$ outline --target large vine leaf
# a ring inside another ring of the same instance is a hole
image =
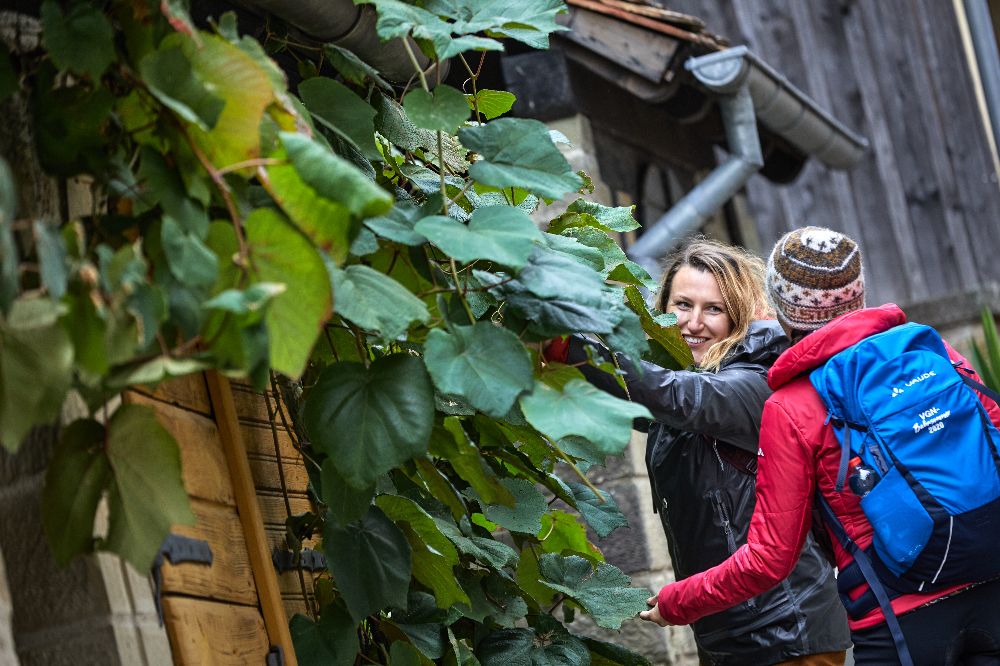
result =
[[[609,629],[618,630],[623,620],[633,617],[641,611],[647,609],[646,599],[653,595],[649,590],[630,587],[630,578],[612,565],[600,562],[595,569],[587,559],[574,555],[564,557],[556,554],[545,554],[539,560],[540,571],[544,583],[553,589],[565,594],[579,603],[592,617],[599,626]]]
[[[541,528],[541,520],[548,507],[544,497],[538,489],[529,480],[506,478],[501,480],[502,485],[508,490],[515,499],[513,506],[498,505],[486,505],[483,512],[487,519],[511,531],[535,535]]]
[[[245,222],[246,238],[250,250],[251,276],[255,281],[285,284],[286,290],[270,302],[265,317],[269,333],[269,351],[271,367],[291,377],[298,377],[302,372],[323,324],[330,315],[332,297],[329,277],[323,260],[310,243],[302,236],[274,209],[255,209]]]
[[[333,521],[327,521],[323,531],[323,547],[329,569],[354,621],[359,622],[370,614],[388,606],[405,606],[411,574],[411,556],[410,547],[403,532],[377,507],[372,506],[363,519],[343,527],[334,526]]]
[[[59,566],[66,566],[75,555],[92,550],[94,522],[97,506],[106,487],[110,471],[109,459],[104,453],[105,428],[98,422],[82,418],[63,428],[51,462],[46,474],[46,481],[42,499],[42,522],[53,557]]]
[[[450,333],[437,329],[430,331],[425,346],[424,361],[435,384],[442,393],[464,397],[473,407],[500,419],[507,414],[520,394],[531,389],[533,383],[531,359],[523,345],[514,333],[487,322],[479,322],[470,327],[453,326]]]
[[[534,48],[545,49],[549,48],[548,35],[553,32],[568,29],[556,22],[556,15],[566,12],[566,6],[563,0],[430,0],[422,5],[428,11],[455,20],[451,28],[457,34],[473,34],[486,31],[490,36],[510,37]]]
[[[173,79],[174,67],[183,72],[183,66],[175,65],[154,79],[159,85],[151,91],[166,105],[177,112],[177,101],[195,110],[195,115],[204,121],[206,108],[212,116],[217,106],[210,98],[215,97],[223,101],[224,105],[213,124],[196,122],[188,128],[195,142],[202,147],[211,163],[217,168],[229,166],[259,157],[261,153],[261,124],[268,107],[281,108],[283,90],[276,90],[271,69],[260,62],[254,55],[218,36],[200,32],[197,40],[181,33],[174,33],[164,38],[156,52],[164,52],[178,47],[190,63],[192,76]],[[274,114],[280,125],[291,130],[295,121],[289,114]],[[191,121],[185,114],[179,114],[186,120]],[[139,70],[147,63],[144,59]]]
[[[128,561],[139,571],[149,570],[160,546],[174,524],[193,524],[195,520],[182,482],[180,454],[176,441],[160,424],[151,408],[139,405],[124,405],[117,410],[109,422],[106,450],[112,476],[108,498],[109,506],[109,527],[105,546]]]
[[[641,226],[634,218],[634,212],[635,206],[621,207],[610,207],[580,198],[570,204],[565,213],[552,221],[547,229],[550,233],[559,234],[565,229],[584,226],[594,227],[604,231],[623,232],[633,231]]]
[[[179,45],[155,51],[146,56],[140,63],[140,71],[150,90],[165,106],[178,114],[181,118],[207,132],[214,127],[225,105],[225,101],[216,95],[208,83],[193,69],[190,61]]]
[[[635,286],[627,286],[624,291],[626,302],[630,309],[637,314],[643,329],[653,343],[658,344],[666,353],[657,355],[653,360],[664,367],[672,369],[682,369],[690,366],[693,362],[690,348],[684,341],[679,329],[676,325],[676,317],[672,315],[652,314],[646,306],[641,294]]]
[[[46,298],[18,299],[13,303],[6,320],[0,320],[0,443],[14,453],[33,425],[53,421],[59,414],[72,378],[73,352],[71,341],[57,319],[63,312],[63,308]]]
[[[414,231],[422,235],[458,261],[470,262],[476,259],[488,259],[513,268],[519,268],[525,265],[537,241],[541,240],[542,236],[528,215],[519,209],[507,206],[497,206],[474,210],[467,226],[449,217],[438,215],[423,219],[414,226]]]
[[[419,88],[408,93],[403,101],[403,107],[411,121],[419,127],[430,130],[453,133],[469,118],[469,108],[462,93],[453,87],[442,84],[435,87],[433,91],[429,92]]]
[[[487,89],[483,89],[476,91],[475,95],[469,94],[464,95],[469,106],[477,111],[488,120],[496,118],[510,111],[516,99],[515,95],[509,92]]]
[[[583,437],[598,446],[603,453],[615,455],[620,454],[629,441],[633,420],[637,418],[651,418],[651,414],[644,406],[616,398],[583,380],[573,379],[560,389],[554,388],[540,381],[536,381],[534,391],[520,398],[520,404],[525,417],[534,427],[555,441],[571,435]]]
[[[599,496],[589,487],[581,483],[568,483],[576,503],[576,507],[589,525],[600,538],[606,537],[618,527],[628,527],[628,521],[615,502],[612,496],[603,490],[598,489]]]
[[[314,119],[353,144],[368,160],[380,160],[381,158],[374,141],[374,125],[375,109],[344,85],[328,77],[312,77],[299,84],[298,90],[304,104]]]
[[[420,359],[406,354],[395,354],[375,360],[368,369],[362,364],[351,362],[335,363],[324,370],[311,390],[303,408],[303,420],[313,445],[328,454],[345,480],[359,488],[369,485],[385,472],[426,451],[433,423],[434,406],[431,382]]]
[[[470,603],[467,595],[457,583],[453,569],[459,562],[458,553],[450,540],[442,533],[434,519],[422,508],[412,500],[396,495],[385,494],[376,498],[376,504],[398,525],[403,522],[408,529],[404,529],[410,543],[414,577],[433,591],[438,608],[448,608],[457,603]]]
[[[356,624],[347,611],[339,605],[323,606],[319,620],[315,621],[302,614],[296,614],[290,621],[289,626],[297,660],[303,666],[353,666],[357,657],[359,643]]]
[[[590,666],[590,654],[585,644],[578,638],[565,631],[547,632],[540,634],[530,628],[515,628],[495,631],[481,641],[476,650],[476,654],[482,666]]]
[[[481,158],[470,167],[469,175],[480,183],[500,188],[519,187],[543,197],[553,199],[561,197],[565,193],[578,190],[584,184],[551,140],[547,126],[539,121],[531,119],[502,118],[481,126],[464,128],[459,131],[459,138],[464,145],[479,154]]]
[[[46,0],[41,6],[42,34],[43,42],[52,60],[60,69],[86,74],[96,81],[115,58],[114,31],[110,22],[99,9],[88,4],[80,3],[72,6],[65,15],[56,0]]]
[[[356,228],[351,217],[379,215],[388,211],[392,204],[392,197],[372,181],[353,164],[305,136],[289,133],[280,133],[289,162],[268,167],[266,185],[276,201],[300,229],[339,264],[346,260]]]
[[[396,0],[358,0],[358,4],[365,3],[375,4],[378,9],[378,18],[376,29],[382,39],[404,38],[411,34],[415,39],[428,41],[433,49],[439,60],[446,60],[460,53],[471,50],[503,50],[502,43],[488,38],[465,35],[453,38],[453,26],[432,13],[418,7]]]
[[[321,472],[322,499],[328,508],[326,519],[331,520],[338,526],[343,526],[360,519],[366,514],[373,500],[375,491],[374,485],[361,488],[356,488],[346,481],[337,469],[332,458],[328,457],[322,461]]]
[[[396,339],[406,331],[412,321],[427,323],[430,315],[424,303],[392,278],[365,265],[352,265],[342,270],[332,266],[330,270],[336,302],[335,312],[363,329],[374,332],[387,339]]]

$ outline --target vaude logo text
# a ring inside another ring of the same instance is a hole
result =
[[[924,373],[908,381],[903,385],[906,387],[910,387],[915,384],[925,380],[931,377],[936,376],[936,374],[933,370]]]

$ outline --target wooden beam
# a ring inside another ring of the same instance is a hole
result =
[[[246,539],[246,543],[265,626],[271,645],[282,646],[286,666],[298,666],[276,574],[274,569],[247,455],[241,436],[232,390],[228,380],[216,371],[207,371],[206,378],[219,432],[233,484],[237,508]]]

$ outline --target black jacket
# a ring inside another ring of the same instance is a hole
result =
[[[646,461],[654,503],[665,532],[676,578],[681,579],[721,563],[745,542],[755,500],[755,478],[759,428],[764,401],[771,395],[765,379],[768,368],[788,344],[776,321],[753,322],[746,338],[731,351],[718,372],[671,371],[644,362],[642,375],[620,358],[631,399],[646,406],[655,417],[648,430]],[[837,595],[832,567],[811,535],[792,574],[775,588],[743,604],[695,622],[692,626],[702,659],[721,666],[742,665],[764,666],[807,654],[844,650],[851,644],[845,614]],[[623,395],[607,374],[587,368],[585,373],[591,381],[616,394]],[[582,352],[571,345],[570,360]]]

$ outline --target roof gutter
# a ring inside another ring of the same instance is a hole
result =
[[[655,270],[658,259],[680,239],[696,231],[732,197],[763,164],[757,122],[783,138],[809,156],[814,157],[831,168],[846,169],[858,163],[869,146],[867,140],[853,133],[822,109],[810,98],[743,46],[689,59],[684,65],[702,86],[717,94],[730,156],[669,210],[629,248],[629,253],[635,261]]]
[[[376,31],[377,14],[374,5],[355,5],[353,0],[232,0],[237,3],[257,12],[276,16],[316,41],[334,44],[351,51],[389,80],[396,83],[405,83],[416,74],[402,39],[394,39],[383,43]],[[426,77],[433,69],[434,65],[426,55],[416,46],[411,37],[407,37],[410,47]],[[442,79],[447,71],[447,60],[442,65]],[[427,77],[429,83],[438,77]]]

